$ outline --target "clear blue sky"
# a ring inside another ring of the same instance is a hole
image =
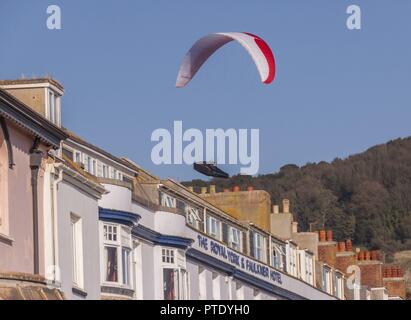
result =
[[[182,180],[202,177],[187,166],[154,166],[149,155],[154,144],[150,140],[151,132],[159,127],[171,129],[174,120],[182,120],[185,128],[260,128],[260,173],[274,172],[287,163],[303,164],[307,162],[328,161],[362,151],[375,144],[411,135],[411,0],[384,0],[241,1],[237,0],[193,1],[120,0],[116,1],[78,0],[62,1],[0,0],[0,79],[50,75],[61,81],[66,90],[62,104],[64,125],[89,141],[119,156],[125,155],[159,176]],[[239,45],[232,43],[220,50],[185,89],[176,89],[174,85],[179,65],[185,53],[196,39],[209,32],[246,31],[259,35],[267,41],[273,50],[277,61],[277,79],[269,86],[262,85],[250,57]],[[361,5],[363,29],[358,32],[345,29],[346,9],[349,4]],[[62,31],[51,31],[46,28],[46,7],[55,3],[62,8]],[[240,170],[235,166],[223,166],[232,175]]]

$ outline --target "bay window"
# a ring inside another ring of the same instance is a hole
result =
[[[186,270],[185,256],[183,252],[179,250],[172,248],[162,248],[161,255],[162,266],[163,272],[163,294],[164,300],[187,300],[189,297],[189,287],[188,276]]]
[[[132,274],[131,269],[132,262],[131,237],[131,230],[127,227],[114,224],[109,224],[105,223],[103,226],[103,259],[104,273],[103,278],[105,283],[112,283],[126,286],[127,287],[132,287],[132,283],[131,278]]]

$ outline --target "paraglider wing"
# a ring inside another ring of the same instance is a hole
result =
[[[234,40],[238,42],[248,51],[255,63],[263,83],[268,84],[274,80],[275,74],[275,62],[273,54],[271,50],[264,40],[255,35],[248,33],[231,32],[229,33],[216,33],[207,35],[198,40],[191,48],[183,59],[177,78],[176,87],[180,88],[185,86],[194,76],[208,58],[216,51],[225,44]]]

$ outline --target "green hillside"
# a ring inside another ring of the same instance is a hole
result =
[[[280,203],[281,199],[288,198],[291,202],[291,209],[299,223],[300,230],[315,230],[323,227],[333,229],[335,239],[353,239],[354,243],[372,248],[380,248],[391,252],[399,250],[411,249],[411,137],[392,141],[385,144],[373,147],[363,153],[351,156],[346,159],[336,159],[331,162],[309,163],[302,167],[291,164],[282,167],[278,173],[261,175],[257,177],[243,176],[235,176],[227,180],[215,179],[210,182],[199,180],[182,183],[197,187],[215,184],[218,191],[238,184],[244,189],[249,185],[253,185],[255,189],[263,189],[269,192],[274,203]]]

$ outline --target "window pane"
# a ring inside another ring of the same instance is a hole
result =
[[[118,271],[117,252],[117,248],[113,247],[105,247],[106,259],[106,281],[113,282],[118,282]]]
[[[175,286],[179,284],[175,284],[175,276],[174,269],[170,269],[164,268],[163,271],[163,284],[164,300],[174,300],[176,299],[175,292]]]
[[[127,248],[123,248],[122,251],[122,259],[123,277],[123,284],[130,286],[130,250]]]

